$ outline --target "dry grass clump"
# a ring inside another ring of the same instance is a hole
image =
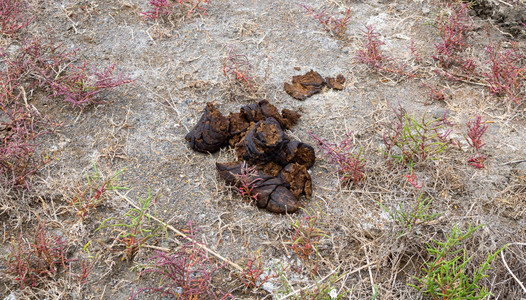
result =
[[[497,198],[498,203],[504,206],[505,210],[504,214],[508,217],[517,220],[521,219],[526,213],[526,175],[518,170],[512,170],[511,177],[509,182],[505,189],[500,192]]]

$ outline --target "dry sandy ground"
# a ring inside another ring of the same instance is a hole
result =
[[[46,145],[57,157],[35,176],[32,191],[20,198],[20,210],[7,210],[1,219],[7,228],[2,254],[7,254],[10,237],[35,226],[35,214],[46,220],[51,231],[63,235],[75,245],[71,250],[72,257],[87,257],[84,245],[100,255],[85,286],[59,280],[33,292],[40,297],[75,299],[124,299],[147,282],[133,266],[145,262],[154,250],[144,246],[132,262],[122,262],[118,252],[109,250],[111,230],[94,232],[104,219],[124,214],[131,206],[122,197],[109,191],[107,200],[82,220],[65,200],[72,187],[85,183],[85,175],[95,163],[104,175],[124,169],[119,184],[130,189],[119,192],[136,202],[149,192],[156,197],[155,210],[158,217],[179,230],[187,229],[189,220],[198,231],[196,238],[231,261],[239,263],[259,248],[265,266],[271,273],[285,267],[282,278],[275,277],[259,289],[243,290],[244,285],[233,276],[228,265],[214,277],[214,285],[240,299],[279,298],[287,293],[283,278],[296,290],[316,291],[311,285],[322,278],[333,286],[346,299],[420,299],[425,297],[412,287],[424,261],[429,260],[425,244],[433,239],[442,240],[455,224],[462,228],[484,224],[465,245],[475,265],[508,243],[526,242],[526,163],[509,163],[526,158],[524,106],[508,105],[505,97],[492,96],[484,86],[445,80],[434,72],[438,67],[431,57],[440,38],[432,24],[440,5],[439,1],[381,0],[359,1],[346,0],[301,1],[314,9],[325,9],[341,17],[350,8],[350,20],[343,38],[330,33],[295,1],[247,0],[212,0],[205,14],[173,23],[148,21],[139,13],[150,9],[147,0],[73,1],[42,0],[31,3],[37,18],[29,30],[42,35],[49,35],[69,49],[79,48],[82,58],[99,67],[113,64],[135,81],[104,94],[105,104],[74,109],[62,102],[44,98],[32,100],[39,110],[64,123],[57,134],[46,137]],[[257,208],[246,202],[218,178],[214,163],[232,160],[236,156],[231,148],[210,155],[193,152],[183,138],[199,119],[207,102],[211,102],[225,115],[259,99],[267,99],[280,109],[287,108],[299,111],[302,119],[288,134],[315,147],[318,159],[311,171],[314,193],[311,200],[301,199],[304,207],[319,214],[318,228],[326,234],[319,243],[319,255],[310,261],[301,261],[290,247],[293,231],[290,223],[304,219],[306,212],[280,216]],[[443,214],[435,220],[419,224],[407,238],[396,239],[400,229],[379,204],[392,208],[410,203],[417,192],[407,181],[408,169],[390,168],[381,152],[382,134],[392,118],[392,108],[400,103],[409,113],[439,117],[447,111],[454,126],[452,136],[460,141],[464,150],[451,147],[427,166],[415,169],[426,196],[433,199],[430,211]],[[363,147],[367,164],[365,181],[352,187],[341,186],[336,167],[330,163],[309,133],[339,143],[347,132],[352,132],[357,147]],[[365,24],[374,26],[384,43],[383,52],[408,64],[419,76],[411,79],[378,74],[354,59],[364,44],[362,33]],[[312,69],[327,77],[342,74],[347,78],[344,91],[325,90],[301,102],[284,93],[283,83]],[[486,68],[484,46],[511,38],[488,16],[474,16],[474,28],[468,39],[471,46],[465,52],[479,60],[481,69]],[[499,299],[516,299],[524,294],[499,255],[482,283]],[[483,152],[488,158],[482,170],[467,164],[470,151],[465,140],[466,122],[478,114],[489,123]],[[231,46],[251,63],[256,90],[253,94],[224,76],[222,68]],[[511,245],[504,254],[518,281],[526,282],[524,246]],[[180,238],[170,230],[148,244],[174,250]],[[27,297],[4,275],[0,295],[16,294],[18,300]],[[426,84],[446,89],[445,101],[431,101]],[[423,63],[417,65],[410,51],[411,38]],[[524,35],[513,39],[524,52]]]

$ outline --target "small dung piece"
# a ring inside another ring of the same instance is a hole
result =
[[[292,84],[284,83],[284,87],[286,92],[291,96],[296,99],[300,100],[304,100],[309,97],[321,91],[325,83],[325,81],[321,75],[311,69],[310,71],[303,75],[293,76],[292,80]]]
[[[277,177],[265,174],[258,170],[248,179],[250,183],[248,187],[256,197],[255,203],[257,207],[266,209],[275,213],[294,213],[299,209],[300,203],[288,188],[289,184],[280,176]],[[242,170],[244,163],[232,162],[227,163],[216,163],[216,167],[219,173],[219,175],[227,184],[238,187],[243,186],[239,179],[242,177]]]
[[[281,115],[276,107],[268,102],[268,100],[262,100],[257,103],[244,106],[240,109],[240,115],[249,123],[254,122],[258,122],[270,117],[276,119],[280,124],[280,125],[286,129],[291,129],[292,125],[294,125],[301,116],[299,113],[285,109],[282,111],[283,115]]]
[[[272,161],[273,162],[264,163],[260,163],[256,165],[258,169],[259,170],[260,170],[265,174],[273,176],[278,176],[279,172],[280,173],[283,168],[284,167],[276,162]]]
[[[285,162],[283,164],[296,163],[300,165],[304,165],[308,170],[314,165],[315,159],[315,152],[313,147],[305,143],[293,140],[288,142],[285,148],[284,152],[280,152],[281,157],[280,161]]]
[[[283,121],[284,121],[283,126],[286,129],[291,129],[298,121],[301,116],[301,114],[295,111],[287,109],[283,109],[282,111]]]
[[[251,164],[264,163],[272,161],[277,161],[281,155],[279,154],[284,152],[284,147],[288,141],[288,137],[284,134],[278,121],[273,118],[268,118],[258,122],[250,127],[244,137],[236,146],[236,153],[239,160],[248,162]]]
[[[310,199],[312,192],[312,184],[311,177],[307,170],[305,166],[295,163],[291,163],[284,167],[278,176],[290,185],[290,190],[293,195],[298,199],[303,193],[307,199]]]
[[[229,143],[231,146],[235,146],[242,138],[246,131],[250,126],[250,122],[246,119],[242,113],[230,113],[228,117],[229,123],[229,128],[230,138]]]
[[[336,78],[336,79],[331,77],[327,77],[326,80],[327,87],[337,90],[343,90],[344,88],[343,84],[345,83],[345,77],[341,74],[339,74]]]
[[[283,186],[279,186],[271,193],[269,201],[266,208],[269,211],[276,213],[294,213],[300,208],[300,204],[294,196],[288,189]]]
[[[268,202],[270,198],[270,194],[275,190],[278,185],[285,184],[282,179],[281,179],[268,175],[256,170],[256,172],[252,174],[247,178],[248,184],[247,188],[251,190],[254,196],[256,194],[256,205],[260,208],[266,208]],[[218,171],[219,175],[228,185],[238,187],[243,187],[243,183],[239,180],[243,177],[242,170],[245,163],[233,162],[229,162],[227,163],[216,163],[216,168]]]
[[[301,116],[300,113],[287,109],[283,109],[280,115],[277,108],[266,100],[262,100],[257,103],[244,106],[241,108],[239,113],[232,113],[228,116],[229,124],[229,131],[230,137],[229,144],[232,146],[236,146],[244,137],[247,131],[252,124],[266,119],[267,118],[273,118],[278,121],[282,128],[287,129],[291,129],[298,121]]]
[[[229,162],[225,163],[216,163],[216,168],[218,171],[220,178],[222,178],[228,185],[235,186],[237,183],[242,170],[243,164],[238,162]]]
[[[268,100],[261,100],[258,104],[259,107],[264,117],[267,118],[271,117],[277,120],[280,124],[281,125],[283,125],[283,119],[277,108],[273,105],[268,102]]]
[[[228,144],[229,136],[230,138],[229,129],[229,120],[226,118],[209,102],[203,114],[198,122],[195,126],[184,138],[189,142],[192,149],[199,152],[208,152],[212,153],[217,151],[222,147]]]
[[[252,191],[256,196],[256,206],[260,208],[264,208],[276,213],[285,213],[285,210],[278,211],[269,209],[269,205],[272,201],[272,196],[278,188],[283,188],[287,190],[292,197],[287,197],[288,208],[299,207],[299,202],[291,193],[287,188],[287,183],[281,178],[277,177],[273,177],[266,175],[260,175],[264,179],[256,182]],[[296,210],[292,211],[289,208],[288,212],[293,212]]]

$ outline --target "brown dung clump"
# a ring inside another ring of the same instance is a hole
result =
[[[301,206],[298,198],[303,195],[310,199],[312,192],[311,177],[307,170],[315,163],[314,149],[310,145],[290,139],[282,130],[290,128],[297,123],[300,117],[299,113],[285,109],[280,114],[276,107],[271,104],[265,99],[260,102],[242,107],[239,112],[232,113],[226,118],[209,102],[204,113],[197,124],[186,136],[191,148],[200,152],[214,152],[229,144],[235,148],[238,160],[233,162],[215,164],[219,175],[227,184],[241,188],[243,184],[254,196],[256,206],[277,213],[292,213],[298,210]],[[248,174],[243,174],[243,169],[245,162],[250,166],[255,167],[255,172]],[[239,179],[243,176],[247,177],[244,182]]]
[[[339,90],[343,90],[343,86],[345,79],[343,75],[339,74],[336,78],[328,77],[325,79],[317,72],[311,70],[303,75],[293,76],[292,80],[292,84],[285,82],[284,87],[285,91],[292,97],[299,100],[304,100],[309,97],[315,94],[320,92],[325,85],[332,89]]]

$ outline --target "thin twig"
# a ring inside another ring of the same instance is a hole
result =
[[[28,104],[26,92],[23,86],[18,87],[20,88],[22,97],[24,101],[25,107],[28,108],[29,108],[29,104]]]
[[[504,264],[510,274],[520,286],[523,290],[525,294],[526,292],[526,288],[523,284],[515,275],[511,270],[508,265],[504,258],[504,253],[503,255],[504,250],[505,249],[503,249],[500,254],[501,254],[501,257]],[[526,246],[526,243],[510,243],[505,246],[507,247],[511,245],[521,245]]]
[[[517,163],[526,162],[526,159],[522,159],[520,160],[512,161],[504,163],[501,165],[506,165],[513,164]]]
[[[151,245],[143,245],[143,247],[147,248],[161,251],[166,252],[170,252],[170,249],[162,247],[155,246]]]
[[[233,267],[239,271],[243,272],[243,269],[237,264],[220,255],[220,254],[210,249],[205,245],[198,243],[197,241],[178,230],[172,226],[165,223],[159,219],[154,216],[149,215],[151,214],[147,214],[145,215],[154,220],[160,224],[171,230],[180,236],[195,244],[202,249],[211,254],[217,258]],[[127,196],[122,194],[118,191],[115,192],[124,199],[131,205],[137,209],[141,209],[137,205],[130,200]]]
[[[106,290],[107,285],[105,285],[102,293],[100,299],[102,299],[100,300],[105,299],[103,298]]]
[[[366,257],[368,269],[371,283],[372,292],[373,296],[376,294],[374,281],[372,273],[370,266],[370,263],[368,255],[366,250],[364,247],[364,252]]]
[[[513,5],[502,0],[497,0],[497,1],[510,7],[513,7]]]

